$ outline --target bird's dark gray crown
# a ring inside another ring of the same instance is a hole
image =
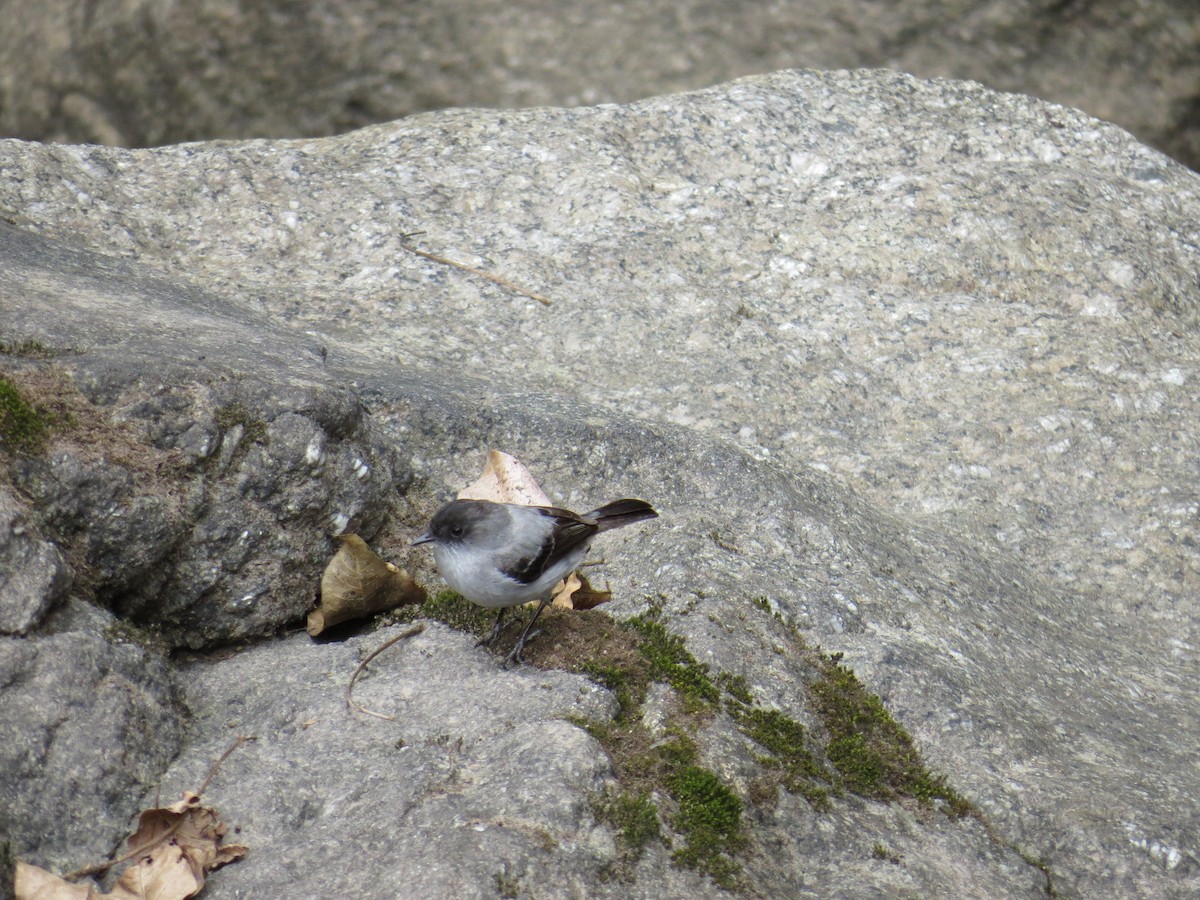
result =
[[[507,514],[504,509],[496,504],[479,500],[455,500],[442,507],[430,521],[429,532],[435,540],[441,543],[461,543],[470,541],[473,537],[487,532],[489,524],[494,526],[497,518],[506,518]]]

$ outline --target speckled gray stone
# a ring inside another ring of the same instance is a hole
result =
[[[111,614],[70,597],[34,633],[21,637],[0,635],[0,833],[15,857],[66,872],[106,858],[141,808],[141,793],[158,779],[179,748],[184,718],[163,654],[136,642]]]
[[[671,626],[702,661],[745,677],[759,698],[806,722],[805,667],[787,652],[787,630],[755,598],[852,667],[912,733],[926,758],[981,809],[995,835],[846,801],[828,821],[783,804],[780,824],[755,826],[759,846],[778,846],[747,866],[756,883],[824,897],[839,865],[882,893],[964,891],[963,871],[990,896],[1029,896],[1044,886],[1013,848],[1047,866],[1060,896],[1187,897],[1198,890],[1196,598],[1200,595],[1195,534],[1196,325],[1200,179],[1117,130],[1071,111],[966,85],[877,74],[785,73],[627,107],[431,114],[325,141],[197,145],[138,152],[0,142],[0,205],[15,222],[0,243],[2,333],[79,351],[55,359],[98,404],[129,402],[129,346],[160,367],[173,341],[257,386],[250,412],[297,376],[352,395],[418,479],[387,528],[396,548],[444,493],[473,479],[489,446],[529,462],[554,501],[574,508],[626,493],[652,499],[664,517],[635,535],[614,534],[604,550],[620,617],[663,595]],[[546,861],[518,840],[511,853],[533,880],[567,890],[608,852],[590,837],[584,856]],[[404,251],[404,233],[423,230],[418,246],[488,269],[555,299],[550,307]],[[858,822],[870,822],[907,862],[862,864]],[[282,421],[275,464],[290,473],[304,431]],[[578,735],[536,722],[568,747],[576,758],[587,749]],[[204,728],[188,739],[204,759],[222,741]],[[494,870],[477,869],[473,890],[492,891]],[[251,798],[271,784],[266,775],[240,783]],[[450,885],[435,871],[419,871],[422,886]],[[602,769],[565,781],[576,794]]]
[[[10,492],[0,489],[0,634],[24,634],[30,631],[65,593],[71,582],[71,572],[57,547],[32,533],[27,511]]]
[[[581,677],[526,668],[501,674],[493,656],[472,650],[473,638],[431,623],[427,631],[380,655],[354,690],[355,701],[396,721],[352,713],[343,700],[344,687],[359,658],[401,629],[385,630],[347,642],[316,645],[304,634],[254,647],[218,664],[196,661],[181,670],[199,739],[173,765],[163,781],[173,792],[190,788],[239,733],[259,738],[230,757],[206,796],[237,819],[239,839],[251,845],[259,865],[232,867],[209,887],[214,897],[237,897],[271,882],[280,892],[308,896],[461,896],[495,889],[495,875],[502,872],[560,897],[581,893],[613,850],[592,841],[594,822],[587,798],[611,772],[607,758],[586,732],[562,720],[566,716],[605,717],[615,709],[610,693]],[[572,857],[567,865],[554,864],[558,855]]]
[[[1200,134],[1196,116],[1200,7],[1175,0],[1110,0],[1094,3],[933,0],[729,4],[715,0],[638,0],[584,10],[555,0],[520,0],[503,4],[464,0],[434,7],[367,0],[345,0],[318,8],[281,0],[210,0],[198,5],[159,0],[55,0],[36,4],[8,3],[0,39],[0,134],[32,139],[141,146],[220,138],[323,136],[425,110],[449,107],[520,107],[624,102],[796,66],[820,69],[889,68],[921,76],[961,78],[1074,106],[1120,125],[1194,167],[1200,164]]]

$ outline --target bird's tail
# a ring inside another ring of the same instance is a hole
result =
[[[593,519],[597,524],[601,532],[631,524],[640,521],[657,517],[658,513],[647,502],[637,499],[621,499],[607,504],[587,514],[586,518]]]

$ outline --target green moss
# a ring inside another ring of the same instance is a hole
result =
[[[0,341],[0,353],[7,355],[39,359],[49,359],[64,351],[57,351],[36,340],[23,340],[14,342],[10,341]]]
[[[808,738],[802,725],[779,711],[730,701],[727,708],[740,730],[767,751],[767,755],[759,758],[761,764],[778,772],[778,781],[788,792],[802,796],[821,812],[829,809],[829,787],[832,781],[831,775],[808,748]]]
[[[620,856],[606,877],[627,878],[647,845],[658,840],[671,847],[675,863],[702,871],[723,887],[738,890],[741,868],[737,857],[748,846],[743,824],[744,802],[763,806],[774,801],[780,787],[805,798],[819,811],[830,809],[830,797],[844,790],[887,802],[909,796],[955,816],[978,815],[971,805],[925,768],[910,737],[837,655],[827,657],[810,648],[792,628],[792,650],[816,671],[808,697],[823,726],[816,735],[782,712],[759,706],[747,681],[730,673],[712,671],[688,652],[683,639],[666,630],[659,607],[652,606],[649,612],[621,624],[598,612],[543,613],[546,634],[531,649],[531,663],[581,673],[613,692],[619,707],[614,719],[570,719],[599,741],[613,762],[619,787],[593,799],[596,818],[609,824],[617,836]],[[701,766],[698,746],[692,736],[722,705],[743,735],[758,744],[764,774],[751,783],[741,798],[713,772]],[[488,634],[494,615],[445,590],[422,605],[399,611],[402,618],[430,617],[475,634]],[[642,721],[642,709],[650,682],[669,684],[679,701],[664,730],[652,733]],[[753,601],[769,612],[771,604],[764,598]]]
[[[742,801],[709,770],[698,766],[686,766],[667,779],[667,787],[679,805],[679,811],[672,817],[671,826],[684,836],[685,845],[672,854],[676,862],[704,872],[723,888],[730,890],[737,888],[737,877],[743,869],[732,856],[744,848],[746,840],[742,830]]]
[[[617,665],[610,661],[594,661],[590,660],[582,663],[579,670],[593,681],[612,691],[618,703],[617,723],[630,722],[640,711],[650,679],[648,668]]]
[[[693,711],[697,706],[718,704],[722,693],[710,676],[707,666],[698,662],[685,648],[683,639],[669,632],[653,612],[632,618],[628,623],[640,636],[639,649],[650,665],[651,677],[669,684],[692,705]]]
[[[753,693],[746,679],[742,676],[726,672],[719,672],[714,680],[723,692],[737,702],[746,705],[750,705],[754,703]]]
[[[657,808],[647,791],[620,791],[616,796],[602,803],[598,810],[599,816],[610,823],[618,833],[625,848],[638,857],[648,844],[663,837]]]
[[[898,865],[901,861],[901,857],[882,842],[879,842],[874,845],[872,852],[872,857],[876,859],[886,861]]]
[[[869,693],[849,668],[841,665],[840,656],[823,658],[820,677],[812,686],[813,703],[829,734],[826,756],[838,772],[847,790],[870,799],[893,801],[903,796],[911,796],[926,804],[941,803],[948,814],[961,817],[972,811],[970,804],[948,786],[943,778],[933,775],[926,769],[910,736],[888,712],[879,698]]]
[[[1019,848],[1013,847],[1023,861],[1027,864],[1041,872],[1045,880],[1045,891],[1047,896],[1053,900],[1061,896],[1057,890],[1054,882],[1052,873],[1048,865],[1041,859],[1022,852]]]
[[[496,891],[499,897],[509,900],[519,897],[520,891],[520,882],[518,878],[511,875],[506,871],[502,871],[494,873],[494,880]]]
[[[672,817],[671,824],[684,837],[685,845],[674,852],[673,859],[684,865],[705,872],[721,887],[734,890],[742,866],[732,857],[745,847],[746,840],[742,832],[742,804],[738,797],[708,769],[694,765],[686,765],[673,772],[667,780],[668,790],[678,804],[678,812]]]
[[[632,729],[619,729],[599,723],[587,723],[588,730],[601,741],[617,769],[621,790],[602,797],[596,804],[597,815],[616,831],[627,871],[652,840],[670,841],[662,834],[662,821],[666,821],[684,844],[672,854],[677,864],[707,873],[719,886],[734,889],[741,867],[734,857],[747,845],[742,824],[742,802],[713,772],[697,764],[698,749],[694,741],[677,725],[672,727],[665,738],[654,740],[640,724]],[[656,793],[671,798],[661,811],[652,798]]]
[[[669,739],[660,741],[654,751],[662,761],[664,771],[668,773],[682,767],[694,764],[698,756],[698,748],[694,740],[678,725],[674,725],[668,729]]]
[[[9,379],[0,376],[0,448],[12,453],[36,453],[42,449],[50,431],[50,423],[46,415],[32,406]]]
[[[495,612],[476,605],[467,600],[455,591],[447,589],[431,596],[422,604],[404,606],[397,610],[389,617],[392,622],[406,622],[421,618],[431,619],[442,622],[453,628],[475,634],[482,637],[490,633],[495,617]]]

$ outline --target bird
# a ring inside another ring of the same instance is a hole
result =
[[[507,609],[532,601],[541,601],[503,665],[523,662],[522,653],[536,619],[551,599],[553,587],[581,565],[594,538],[600,533],[659,516],[650,504],[640,499],[619,499],[582,515],[558,507],[525,505],[473,499],[458,499],[445,504],[434,514],[426,531],[413,541],[413,546],[431,544],[438,571],[449,586],[475,605],[499,610],[491,632],[476,645],[490,645],[499,635]]]

